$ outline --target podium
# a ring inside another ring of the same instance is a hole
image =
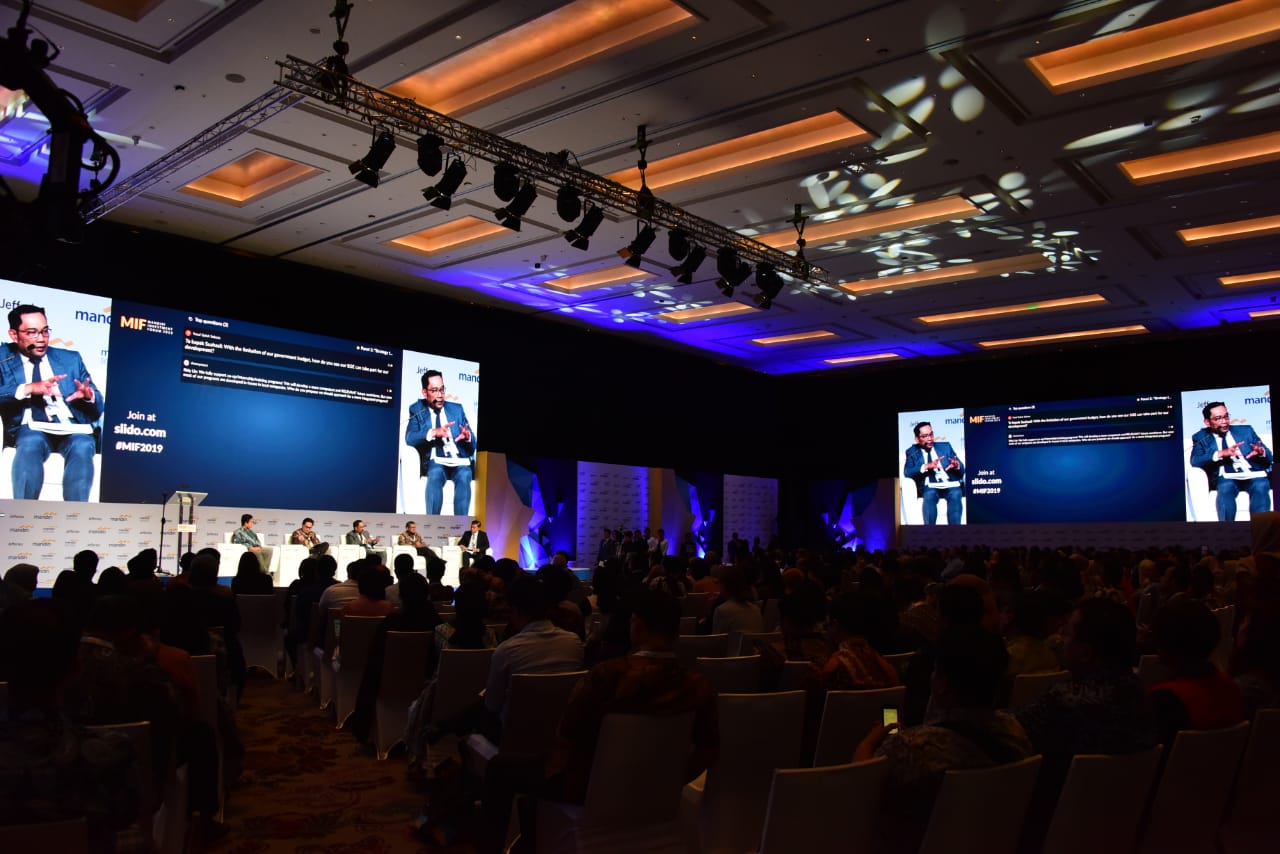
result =
[[[163,554],[163,546],[164,528],[167,522],[167,509],[171,504],[177,507],[177,522],[174,529],[178,538],[178,545],[175,558],[180,561],[183,552],[193,551],[194,535],[198,530],[195,520],[195,508],[207,497],[207,493],[187,490],[179,490],[172,493],[166,500],[162,509],[161,530],[161,554]],[[180,574],[181,569],[179,564],[174,574]],[[184,549],[184,534],[186,539]]]

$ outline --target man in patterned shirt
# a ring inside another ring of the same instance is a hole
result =
[[[404,530],[397,536],[397,544],[401,546],[407,546],[415,548],[418,554],[430,561],[439,557],[426,543],[416,529],[416,522],[408,521]]]
[[[313,555],[323,553],[326,549],[325,545],[314,530],[314,520],[309,517],[303,519],[300,527],[293,532],[290,537],[290,544],[301,545],[308,547]]]
[[[256,555],[261,563],[264,572],[270,572],[273,549],[262,545],[258,536],[252,529],[256,521],[252,514],[245,513],[241,517],[241,527],[231,535],[231,543],[245,546],[246,550]]]

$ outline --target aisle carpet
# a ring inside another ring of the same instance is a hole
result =
[[[404,759],[377,760],[347,732],[336,731],[330,714],[320,711],[312,698],[290,687],[287,682],[252,674],[236,716],[246,748],[243,776],[228,798],[225,819],[231,827],[230,833],[207,850],[216,854],[388,854],[392,852],[446,852],[450,854],[474,854],[474,849],[465,845],[446,847],[420,842],[411,831],[412,818],[424,805],[423,791],[406,781]]]

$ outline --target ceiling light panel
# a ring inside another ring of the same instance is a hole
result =
[[[451,115],[463,114],[582,66],[695,24],[699,18],[671,0],[577,0],[511,29],[385,87],[391,93],[414,100],[435,111]]]
[[[1199,227],[1181,229],[1177,231],[1177,235],[1186,245],[1194,247],[1244,239],[1256,238],[1280,234],[1280,215],[1275,215],[1234,221]]]
[[[720,318],[760,311],[753,306],[736,302],[728,302],[702,307],[674,311],[656,315],[656,318],[677,323],[684,323],[703,320]]]
[[[1218,277],[1219,284],[1227,288],[1242,288],[1276,284],[1280,284],[1280,269],[1262,272]]]
[[[320,169],[271,153],[255,150],[201,177],[178,188],[179,192],[235,207],[241,207],[283,190],[320,173]]]
[[[449,222],[384,242],[389,247],[428,256],[433,256],[492,239],[497,236],[508,233],[506,229],[500,225],[484,221],[472,216],[464,216]]]
[[[894,352],[877,353],[838,357],[823,360],[824,364],[835,366],[846,365],[870,362],[883,361],[901,358],[901,354]]]
[[[838,241],[870,236],[943,222],[948,220],[969,218],[980,214],[981,210],[961,196],[947,196],[939,199],[863,213],[823,223],[809,223],[804,231],[808,247],[817,247]],[[774,248],[786,248],[794,245],[796,234],[794,227],[758,236],[753,239]]]
[[[838,334],[829,330],[814,330],[806,332],[788,334],[751,339],[750,343],[765,347],[814,342],[839,338]]]
[[[575,274],[560,278],[549,279],[538,284],[542,287],[568,294],[619,284],[642,281],[654,278],[653,274],[625,265]]]
[[[1231,169],[1267,163],[1280,160],[1280,131],[1122,162],[1117,165],[1131,183],[1140,186]]]
[[[939,325],[985,319],[1001,319],[1033,313],[1038,313],[1107,304],[1108,300],[1100,294],[1090,294],[1064,298],[993,307],[984,309],[920,316],[915,319],[927,325]]]
[[[977,346],[988,349],[1038,344],[1060,343],[1081,340],[1149,333],[1146,326],[1141,324],[1131,325],[1016,338],[982,341],[977,342]]]
[[[1148,26],[1122,32],[1028,58],[1026,62],[1034,74],[1055,94],[1079,90],[1241,50],[1280,38],[1280,11],[1275,0],[1239,0],[1209,9]]]
[[[1052,266],[1054,262],[1042,253],[1037,252],[1023,255],[979,262],[945,265],[939,268],[898,275],[893,275],[841,283],[840,288],[854,294],[895,291],[993,276],[1009,273],[1040,270]]]
[[[862,144],[871,140],[874,136],[840,111],[830,111],[823,114],[699,148],[649,163],[645,174],[647,187],[655,191],[671,188],[737,172],[766,163],[790,160],[839,147]],[[638,190],[641,183],[638,167],[610,173],[606,178]]]

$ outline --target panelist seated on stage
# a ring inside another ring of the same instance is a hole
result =
[[[445,388],[442,373],[431,369],[422,376],[423,400],[414,403],[409,409],[409,419],[405,434],[405,443],[418,450],[421,458],[421,472],[426,478],[425,498],[427,514],[440,515],[443,507],[443,491],[446,480],[453,482],[453,515],[467,515],[470,511],[472,468],[476,442],[461,403],[445,401]]]
[[[1219,401],[1207,404],[1202,411],[1205,427],[1193,435],[1189,464],[1203,469],[1207,477],[1209,490],[1217,492],[1216,507],[1219,521],[1234,521],[1236,513],[1236,498],[1242,490],[1248,494],[1250,514],[1269,511],[1271,507],[1270,485],[1268,475],[1273,463],[1273,456],[1252,427],[1246,424],[1233,425],[1226,405]]]
[[[481,521],[477,519],[470,523],[469,530],[460,537],[459,544],[462,549],[461,566],[466,569],[476,558],[486,555],[490,546],[487,534],[481,528]]]
[[[428,546],[423,538],[417,531],[415,521],[408,521],[404,530],[397,536],[397,545],[411,547],[415,549],[419,555],[429,560],[435,559],[439,556]]]
[[[363,520],[358,519],[354,521],[352,529],[345,534],[345,540],[346,544],[364,546],[366,556],[382,551],[378,547],[381,538],[370,535],[367,530]]]
[[[328,547],[322,541],[314,529],[314,519],[307,517],[302,520],[300,527],[292,532],[289,539],[290,544],[306,546],[314,556],[326,552]]]
[[[939,499],[947,503],[947,525],[961,525],[963,509],[963,488],[964,466],[948,442],[935,442],[931,422],[923,421],[913,427],[916,443],[906,449],[903,476],[915,481],[919,495],[922,499],[922,516],[924,524],[936,524]]]
[[[104,410],[104,400],[77,351],[49,346],[52,334],[43,308],[25,303],[9,311],[10,339],[0,363],[0,415],[4,422],[4,444],[16,449],[11,471],[14,499],[39,499],[44,482],[44,463],[54,451],[64,458],[63,499],[67,501],[88,501],[94,477],[93,461],[97,451],[97,426]]]
[[[271,547],[263,546],[258,536],[253,530],[256,520],[253,515],[245,513],[241,518],[241,527],[231,534],[231,542],[245,547],[247,551],[253,553],[258,559],[264,572],[270,572],[271,559],[273,551]]]

